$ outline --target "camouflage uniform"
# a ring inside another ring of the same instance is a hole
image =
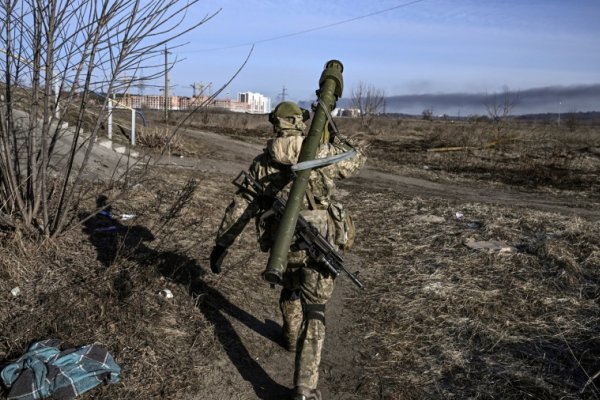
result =
[[[283,277],[282,289],[279,303],[283,318],[283,337],[290,351],[296,351],[294,383],[297,388],[316,389],[321,352],[325,336],[325,305],[332,293],[334,285],[333,277],[308,257],[305,251],[295,251],[292,244],[288,257],[288,265]],[[277,137],[268,141],[265,150],[253,160],[249,170],[250,175],[265,187],[264,198],[257,199],[242,190],[238,191],[227,209],[217,234],[216,244],[225,248],[229,247],[251,219],[256,217],[260,246],[263,251],[268,251],[277,232],[277,222],[260,218],[265,205],[260,203],[278,195],[286,197],[293,181],[289,166],[296,163],[304,138],[302,134],[306,127],[300,117],[293,120],[278,118],[274,124]],[[335,206],[339,211],[343,207],[332,199],[335,188],[334,179],[345,178],[355,174],[362,166],[367,158],[359,148],[357,155],[344,161],[311,171],[307,191],[300,213],[323,234],[331,243],[335,243],[335,233],[328,208]],[[335,137],[332,142],[320,145],[316,158],[322,158],[346,152],[350,148]]]

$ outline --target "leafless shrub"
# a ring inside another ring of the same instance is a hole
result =
[[[497,123],[503,121],[511,115],[514,108],[518,103],[520,99],[519,93],[510,91],[510,89],[506,87],[501,94],[495,93],[487,95],[484,104],[489,117],[492,121]]]
[[[428,121],[432,121],[433,119],[433,110],[431,109],[424,109],[422,113],[422,119]]]
[[[144,147],[160,151],[166,150],[167,154],[182,154],[184,149],[184,148],[179,135],[173,135],[170,129],[160,126],[155,125],[148,128],[140,129],[136,140],[138,144]]]
[[[198,0],[185,2],[152,0],[147,2],[98,1],[86,0],[74,3],[51,0],[44,2],[7,2],[0,4],[0,16],[2,21],[0,45],[6,55],[0,67],[3,81],[0,108],[0,215],[24,229],[34,230],[40,227],[45,236],[55,236],[63,230],[78,193],[95,141],[106,117],[106,98],[96,96],[96,92],[107,94],[126,89],[133,81],[127,79],[124,88],[121,76],[136,75],[140,68],[156,65],[155,57],[160,57],[165,45],[210,19],[211,14],[184,27],[183,20],[189,10]],[[51,169],[56,162],[59,146],[67,147],[66,163],[53,174],[58,181],[56,196],[51,196],[50,189]],[[67,133],[63,126],[64,116],[75,114],[73,125]],[[138,79],[152,79],[165,73],[160,71]],[[99,101],[100,105],[94,111],[90,106]],[[94,112],[92,120],[88,122],[88,112]],[[78,154],[84,154],[81,160],[77,159]]]
[[[385,94],[383,90],[379,89],[372,85],[369,85],[363,82],[359,82],[351,91],[351,102],[353,107],[359,110],[360,114],[360,118],[364,126],[368,127],[373,117],[383,111],[385,104]]]

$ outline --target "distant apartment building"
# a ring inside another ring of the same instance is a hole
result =
[[[332,115],[338,117],[350,117],[355,118],[360,116],[360,110],[356,108],[346,108],[348,109],[341,108],[337,108],[333,110]]]
[[[171,110],[191,110],[200,105],[213,108],[220,108],[229,110],[235,112],[240,112],[261,114],[265,114],[271,112],[271,99],[259,93],[247,92],[237,94],[237,100],[227,99],[214,99],[210,100],[205,96],[190,97],[180,96],[168,96],[167,106]],[[121,106],[137,109],[145,108],[155,110],[164,110],[165,106],[165,97],[158,95],[125,95],[117,99]]]
[[[245,112],[254,113],[269,113],[271,110],[271,99],[259,93],[247,92],[238,93],[238,103],[244,104],[248,106],[248,111]]]

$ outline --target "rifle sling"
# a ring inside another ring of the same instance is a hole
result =
[[[306,195],[309,206],[311,210],[317,210],[317,204],[315,200],[315,198],[311,190],[307,188],[306,191]]]

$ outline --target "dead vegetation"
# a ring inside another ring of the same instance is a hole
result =
[[[534,189],[545,188],[564,190],[574,189],[591,193],[598,192],[600,163],[600,138],[597,125],[583,125],[573,132],[565,126],[558,126],[547,123],[535,123],[511,120],[497,123],[486,121],[461,121],[412,121],[400,123],[393,133],[375,135],[371,143],[370,152],[377,159],[376,163],[381,169],[416,168],[428,171],[439,171],[450,176],[488,183],[495,182]]]
[[[176,132],[175,134],[169,130],[158,126],[154,126],[152,127],[140,129],[136,142],[140,145],[146,148],[161,151],[165,149],[170,155],[171,153],[182,154],[185,150],[184,146],[181,142],[180,136]]]
[[[358,239],[353,253],[367,290],[344,292],[345,314],[350,316],[343,338],[330,338],[326,346],[342,343],[332,350],[346,356],[347,365],[329,365],[321,383],[335,399],[421,399],[474,398],[597,399],[600,395],[600,309],[600,229],[597,222],[529,209],[402,194],[402,187],[375,185],[360,179],[343,184],[340,195],[355,217]],[[232,191],[229,175],[188,170],[155,168],[147,180],[133,187],[126,197],[112,198],[119,188],[89,189],[65,235],[39,243],[13,232],[0,232],[0,365],[15,359],[36,339],[61,338],[65,348],[95,342],[103,343],[124,369],[121,383],[102,387],[83,397],[105,399],[282,398],[291,382],[277,381],[266,373],[257,357],[282,351],[277,341],[278,326],[266,317],[276,312],[277,293],[259,279],[266,257],[257,251],[251,226],[231,253],[224,275],[211,275],[207,263],[215,231]],[[385,121],[380,133],[353,131],[353,121],[343,120],[340,127],[369,141],[369,164],[392,172],[424,175],[443,182],[519,184],[515,177],[522,176],[522,187],[575,192],[590,207],[597,207],[598,158],[591,150],[599,145],[592,131],[582,131],[566,138],[534,125],[517,131],[508,130],[503,138],[512,138],[487,149],[481,147],[500,137],[485,134],[485,126],[422,121]],[[562,147],[564,155],[582,152],[582,157],[564,165],[569,172],[560,184],[556,178],[539,179],[541,165],[552,165],[549,154]],[[513,251],[477,251],[463,245],[468,239],[501,241]],[[259,142],[264,138],[251,135],[261,122],[239,131],[232,124],[231,133]],[[89,215],[100,207],[103,196],[110,201],[111,218]],[[457,146],[483,148],[468,151],[426,152],[430,149]],[[159,296],[162,289],[172,290],[173,300]],[[242,335],[237,323],[249,327],[250,335]],[[503,180],[511,169],[521,172]],[[16,286],[21,290],[17,297],[10,293]],[[577,183],[587,175],[588,186]],[[525,140],[528,131],[539,136]]]
[[[597,193],[600,185],[600,146],[599,123],[593,120],[576,123],[576,115],[569,118],[572,123],[559,125],[549,122],[539,122],[506,118],[496,121],[485,118],[427,120],[373,117],[365,128],[358,118],[337,118],[337,123],[342,133],[367,140],[369,144],[370,165],[388,171],[414,174],[436,180],[444,179],[449,180],[463,179],[469,181],[506,184],[533,189],[575,190],[590,193]],[[215,131],[243,140],[260,143],[271,135],[272,130],[264,115],[238,115],[225,112],[206,111],[194,115],[185,125],[190,127]]]
[[[357,196],[367,207],[357,208],[357,220],[364,221],[360,236],[374,239],[357,250],[363,260],[373,260],[364,267],[370,289],[365,295],[357,294],[351,301],[359,317],[356,334],[361,348],[372,349],[360,354],[365,376],[358,392],[369,398],[378,392],[382,398],[396,399],[489,398],[520,399],[597,398],[600,348],[598,319],[600,270],[598,263],[600,232],[596,223],[539,212],[473,204],[455,204],[434,200],[398,198],[392,192],[374,193],[363,191]],[[480,240],[499,240],[514,248],[511,252],[486,252],[473,250],[463,245],[468,238]],[[460,219],[455,218],[458,210],[465,216]],[[429,216],[441,217],[430,222]]]

